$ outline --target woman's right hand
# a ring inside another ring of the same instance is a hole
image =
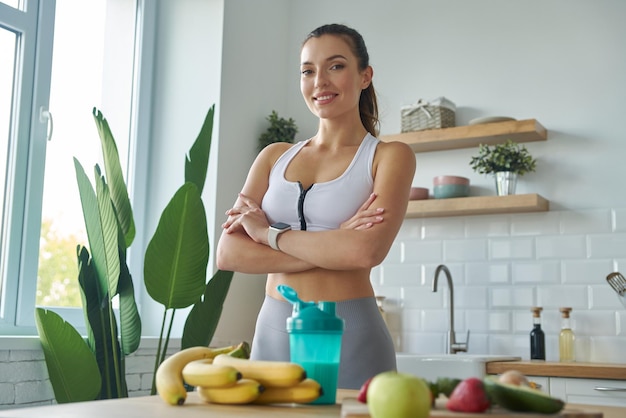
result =
[[[374,225],[382,222],[384,209],[382,208],[370,209],[370,207],[377,196],[374,192],[368,198],[352,217],[341,224],[339,229],[344,229],[363,230],[371,228]]]

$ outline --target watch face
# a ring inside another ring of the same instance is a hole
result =
[[[290,225],[282,222],[279,222],[272,224],[271,227],[280,230],[289,229],[290,227]]]

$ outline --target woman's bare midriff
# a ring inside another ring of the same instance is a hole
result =
[[[285,300],[282,296],[276,289],[279,284],[287,285],[292,288],[297,292],[300,299],[308,301],[339,301],[374,296],[374,292],[370,282],[370,270],[331,271],[323,269],[313,269],[304,272],[288,274],[280,273],[273,273],[268,275],[266,286],[266,293],[271,297],[280,300]]]

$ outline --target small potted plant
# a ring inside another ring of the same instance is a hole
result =
[[[532,157],[524,146],[509,140],[502,144],[497,144],[491,147],[484,144],[479,144],[479,152],[477,156],[472,157],[470,164],[473,170],[481,174],[493,174],[495,178],[497,194],[502,195],[514,194],[517,177],[529,172],[534,172],[536,168],[536,160]]]
[[[269,121],[270,125],[267,129],[259,138],[258,150],[260,151],[268,145],[275,142],[286,142],[293,143],[295,136],[298,131],[295,121],[291,118],[287,119],[278,116],[277,112],[273,110],[270,115],[266,119]]]

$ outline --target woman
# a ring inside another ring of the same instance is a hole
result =
[[[399,142],[385,143],[376,139],[378,120],[376,97],[372,83],[373,71],[363,39],[357,31],[342,25],[333,24],[319,27],[308,35],[301,48],[301,92],[311,112],[319,118],[318,132],[312,137],[296,144],[280,142],[269,145],[261,151],[252,166],[238,199],[229,211],[217,249],[217,264],[220,269],[253,274],[267,274],[266,296],[257,320],[251,358],[289,361],[289,344],[285,320],[292,314],[292,305],[284,300],[277,290],[279,283],[294,288],[302,300],[337,302],[337,315],[345,320],[338,387],[357,389],[370,377],[380,372],[396,368],[393,342],[378,310],[370,280],[370,270],[385,258],[403,221],[415,168],[415,155],[408,145]]]

